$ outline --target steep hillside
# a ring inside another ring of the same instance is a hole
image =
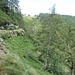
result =
[[[33,43],[32,39],[31,39],[27,36],[20,35],[20,31],[21,33],[20,29],[16,30],[0,30],[0,75],[50,75],[48,72],[41,70],[42,65],[43,65],[38,59],[38,55],[39,55],[35,50],[35,45],[34,47]],[[9,16],[4,12],[0,10],[0,15],[1,13],[0,18],[0,26],[3,26],[10,23],[16,23],[16,24],[21,26],[23,25],[23,21],[21,15],[19,17],[18,14],[15,13],[14,16]],[[32,25],[35,25],[35,23],[38,25],[39,20],[38,22],[36,19],[36,22],[34,23],[33,21],[32,23],[33,19],[31,20]],[[30,24],[31,23],[27,24],[30,25]],[[31,35],[29,34],[28,34],[29,36]],[[10,14],[12,14],[11,12]],[[16,34],[18,35],[15,35]]]
[[[36,17],[31,17],[29,16],[24,18],[24,25],[23,29],[19,28],[21,29],[7,30],[0,30],[0,75],[72,75],[72,73],[74,73],[75,68],[75,64],[74,60],[75,56],[75,37],[75,30],[74,21],[68,19],[63,16],[62,16],[58,14],[52,15],[54,14],[42,14]],[[23,34],[19,32],[24,32],[24,34]]]
[[[4,61],[4,65],[3,62],[0,66],[0,74],[3,75],[5,74],[10,75],[50,75],[50,74],[41,70],[41,66],[42,66],[41,62],[39,62],[37,58],[38,54],[34,51],[34,47],[31,40],[26,38],[22,36],[14,36],[16,37],[11,37],[9,40],[9,38],[4,40],[3,50],[5,53],[6,57],[3,57],[0,59]]]

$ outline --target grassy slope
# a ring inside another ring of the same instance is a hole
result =
[[[4,50],[6,54],[6,58],[0,58],[1,59],[5,60],[7,62],[3,64],[0,64],[0,74],[3,75],[5,74],[3,73],[7,73],[9,75],[51,75],[47,72],[45,72],[40,70],[42,66],[41,62],[38,61],[37,57],[37,53],[35,51],[35,47],[33,45],[31,40],[26,37],[27,38],[20,36],[15,36],[17,37],[12,37],[10,40],[9,38],[4,40],[5,44],[4,49],[2,50]],[[12,19],[10,17],[0,10],[0,25],[5,21],[3,20],[7,20],[11,22],[12,22]]]
[[[5,40],[6,46],[8,50],[12,52],[9,52],[8,57],[10,56],[10,59],[13,60],[15,60],[13,61],[11,61],[9,60],[10,63],[9,62],[7,66],[9,75],[12,73],[12,74],[17,75],[51,75],[49,73],[41,71],[40,68],[41,70],[42,65],[37,59],[37,55],[35,51],[34,52],[34,47],[31,42],[33,42],[31,40],[21,36],[18,36],[14,37],[10,38],[12,39],[7,39]],[[17,64],[17,66],[15,67],[12,65]],[[16,72],[14,72],[18,69],[16,68],[19,67],[18,71]],[[23,73],[19,73],[19,71],[21,72]],[[9,64],[11,63],[13,63],[13,64]],[[16,61],[17,62],[13,62],[15,61]],[[13,70],[16,69],[15,71]],[[6,59],[8,60],[8,58]]]

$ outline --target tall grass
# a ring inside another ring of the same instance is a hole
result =
[[[5,66],[6,72],[7,70],[8,75],[51,75],[47,72],[41,71],[42,64],[38,61],[37,57],[37,53],[34,51],[34,47],[31,42],[31,40],[27,39],[23,38],[25,37],[19,36],[15,36],[17,37],[13,37],[10,39],[6,39],[5,42],[7,55],[6,62],[7,62]]]

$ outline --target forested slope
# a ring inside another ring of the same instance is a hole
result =
[[[26,29],[25,27],[25,29],[27,33],[26,34],[28,33],[29,34],[28,36],[33,42],[33,44],[35,47],[36,52],[40,53],[39,54],[38,59],[42,64],[42,65],[41,69],[49,72],[50,73],[56,74],[59,75],[65,75],[74,74],[74,63],[75,65],[74,58],[75,54],[74,52],[75,42],[74,44],[75,39],[74,41],[75,33],[75,23],[74,18],[73,16],[69,16],[56,14],[50,14],[46,13],[44,15],[43,13],[39,14],[36,18],[34,18],[33,19],[31,23],[31,19],[28,23],[28,19],[26,16],[25,21],[25,25],[29,25],[30,29],[29,27],[30,30],[27,31],[28,26]],[[40,25],[39,24],[36,26],[35,27],[36,23],[34,26],[34,22],[33,20],[35,19],[35,20],[37,19],[39,21]],[[32,32],[31,30],[32,28]],[[35,32],[36,30],[36,34]]]
[[[46,13],[44,14],[42,13],[34,17],[28,16],[23,19],[24,20],[24,24],[23,29],[25,33],[24,35],[20,35],[17,33],[19,35],[10,37],[9,38],[9,33],[3,35],[3,36],[0,40],[1,45],[0,48],[0,52],[2,52],[3,51],[5,55],[1,57],[0,58],[0,62],[4,62],[2,63],[0,63],[0,74],[3,75],[5,74],[10,75],[71,75],[75,73],[74,71],[75,69],[75,36],[75,24],[74,17],[72,20],[72,16],[65,16],[64,14],[64,16],[57,14],[50,14]],[[7,18],[8,16],[8,20],[12,21],[12,20],[9,16],[5,15]],[[13,32],[13,30],[10,31]],[[5,30],[8,31],[10,30]],[[2,38],[5,37],[7,38]],[[4,12],[3,14],[5,14]],[[70,18],[67,18],[68,17]],[[14,20],[13,21],[14,23]]]

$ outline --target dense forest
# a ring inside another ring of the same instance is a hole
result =
[[[56,14],[55,11],[55,4],[52,8],[52,12],[50,13],[40,13],[39,15],[31,16],[27,16],[23,17],[23,16],[18,5],[19,1],[20,0],[0,0],[0,75],[75,75],[75,16],[64,15]],[[14,24],[15,26],[15,28],[8,28],[11,24]],[[7,26],[8,23],[8,27]]]

